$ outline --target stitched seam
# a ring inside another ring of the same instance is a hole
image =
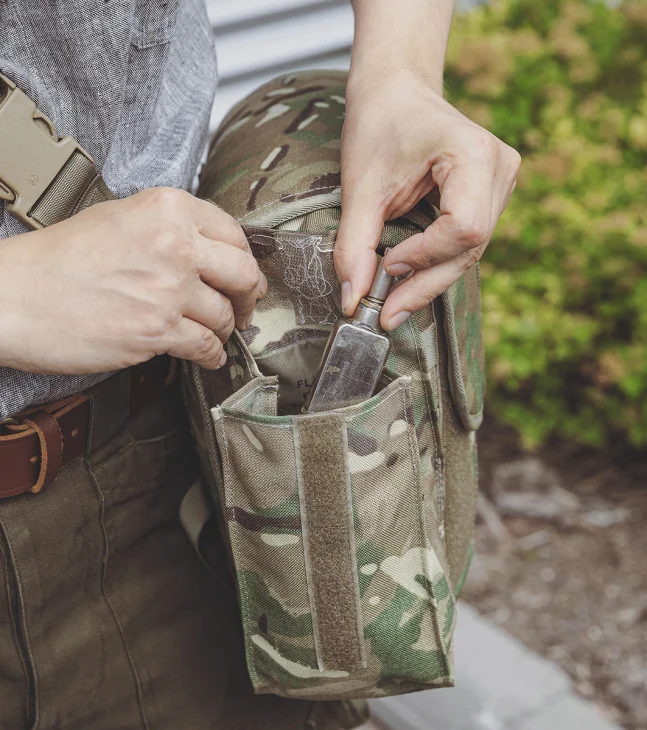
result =
[[[353,512],[354,499],[348,455],[349,451],[348,440],[347,422],[345,420],[342,424],[343,452],[345,464],[347,515],[346,528],[350,549],[355,598],[356,622],[356,628],[361,664],[363,668],[367,668],[368,664],[364,631],[364,620],[361,603],[361,596],[357,563],[357,543],[354,525]]]
[[[5,537],[9,558],[13,567],[13,572],[15,583],[16,597],[18,612],[18,623],[20,626],[26,655],[26,662],[31,674],[33,685],[33,722],[30,730],[37,730],[40,723],[39,684],[38,674],[30,642],[21,580],[15,560],[12,547],[5,530],[3,529],[3,533]]]
[[[473,423],[481,417],[483,407],[478,408],[474,413],[470,410],[467,394],[466,384],[461,367],[459,346],[455,331],[455,314],[452,308],[450,298],[446,291],[442,296],[445,319],[445,336],[448,341],[450,353],[448,357],[449,362],[448,375],[451,381],[455,383],[458,390],[459,402],[455,404],[461,418],[469,424],[469,430],[475,430]]]
[[[301,438],[299,430],[294,421],[292,425],[295,456],[295,466],[301,518],[301,526],[303,553],[308,599],[312,621],[313,639],[317,664],[320,671],[324,671],[318,614],[315,598],[315,588],[309,556],[308,543],[310,530],[302,475]]]
[[[436,463],[442,456],[442,445],[440,437],[441,421],[441,413],[436,414],[431,400],[429,390],[432,385],[423,379],[422,382],[422,388],[431,424],[432,439],[434,444],[435,449]],[[445,515],[444,505],[445,501],[443,471],[436,468],[434,471],[435,475],[437,494],[436,500],[439,512],[438,517],[440,523],[444,526]],[[411,330],[415,345],[416,356],[420,370],[426,374],[431,378],[433,374],[428,370],[422,368],[422,342],[419,342],[410,319],[407,324]],[[431,312],[434,319],[435,334],[434,341],[437,351],[437,343],[438,331],[435,320],[435,312],[432,306]],[[435,356],[436,364],[438,360],[438,354],[436,350]],[[441,401],[440,388],[439,388],[439,405]],[[434,369],[438,372],[438,364]]]
[[[87,510],[84,502],[80,502],[83,513],[83,519],[81,525],[81,530],[83,538],[83,544],[89,544],[88,530],[87,526],[91,523],[91,518]],[[92,704],[99,691],[99,687],[103,686],[103,680],[101,681],[87,699],[83,709],[84,710]],[[83,557],[85,569],[84,575],[83,586],[87,586],[87,577],[89,572],[87,552],[84,551]],[[104,656],[104,661],[101,662],[101,674],[102,680],[105,676],[106,665],[105,660],[105,653]],[[105,643],[105,633],[101,628],[101,637],[104,645]],[[87,464],[84,458],[84,465],[87,471]],[[96,625],[100,626],[99,620]]]
[[[238,402],[238,406],[244,403],[251,398],[252,395],[257,396],[260,392],[265,391],[278,391],[278,386],[269,386],[259,385],[248,393],[243,399]]]
[[[455,336],[455,327],[456,323],[454,313],[448,296],[444,301],[446,308],[445,315],[447,319],[449,333],[448,337],[450,346],[451,358],[451,374],[454,378],[459,389],[460,401],[459,407],[466,412],[468,416],[472,415],[469,410],[463,375],[460,365],[460,354],[457,339]]]
[[[95,400],[94,396],[91,392],[89,395],[90,403],[90,411],[89,415],[87,436],[85,454],[91,453],[94,449],[94,435],[95,415]]]
[[[418,364],[421,373],[432,375],[425,366],[423,369],[423,361],[421,358],[421,349],[419,339],[416,335],[416,332],[411,321],[408,321],[408,326],[411,331],[415,345],[416,357]],[[428,390],[423,380],[423,386],[422,390],[424,395],[428,413],[433,427],[435,413],[429,398]],[[432,434],[435,442],[437,440],[432,426]],[[436,444],[436,445],[438,449],[438,444]]]
[[[278,385],[258,384],[253,388],[241,399],[236,402],[236,407],[238,407],[245,403],[251,396],[256,395],[262,390],[273,391],[278,391]],[[227,406],[223,406],[224,408],[228,408]]]
[[[391,398],[410,386],[405,382],[400,380],[395,381],[398,385],[397,389],[387,395],[376,403],[365,409],[360,408],[352,413],[348,414],[343,413],[343,409],[340,409],[339,413],[344,416],[347,422],[354,420],[360,414],[362,415],[371,413],[377,408],[382,406]],[[228,408],[221,407],[222,414],[227,418],[245,423],[259,423],[255,420],[253,415],[245,414],[237,414],[230,412]],[[292,421],[288,423],[282,424],[277,424],[262,422],[260,425],[271,428],[286,429],[292,428]],[[297,419],[312,417],[304,414],[305,415],[287,416],[262,416],[262,418],[299,418]],[[348,408],[357,408],[357,406],[351,406]],[[380,397],[380,394],[374,397]]]
[[[269,427],[267,428],[287,429],[291,428],[291,424],[270,424],[264,422],[260,424],[251,416],[241,415],[235,415],[225,412],[225,408],[222,409],[223,417],[244,423],[252,423]],[[287,418],[287,416],[275,416],[275,418]],[[263,417],[267,419],[267,416]]]
[[[354,532],[351,534],[348,518],[342,526],[345,538],[351,547],[351,562],[353,570],[354,583],[356,588],[359,589],[359,584],[355,559],[356,554],[354,550],[355,547]],[[359,646],[360,659],[363,665],[366,661],[363,630],[360,632],[360,618],[358,615],[355,624],[356,636]],[[349,500],[350,484],[349,478],[350,474],[347,459],[345,459],[346,485],[346,495],[347,505]],[[347,432],[347,423],[344,419],[342,426],[344,445],[347,453],[348,449]],[[356,594],[356,611],[357,609],[357,592]]]
[[[437,499],[438,518],[442,521],[443,535],[440,539],[446,547],[445,531],[446,525],[445,521],[446,483],[445,479],[444,436],[443,426],[444,422],[444,407],[442,375],[449,377],[448,373],[443,373],[440,361],[440,336],[444,337],[446,342],[444,322],[438,314],[441,304],[433,305],[433,312],[435,332],[434,343],[435,353],[434,353],[436,365],[434,375],[438,390],[438,414],[437,429],[438,449],[435,461],[435,468],[438,482]]]
[[[10,570],[13,570],[13,566],[8,557],[0,548],[5,568],[5,585],[7,596],[7,604],[9,617],[11,624],[11,633],[16,651],[23,673],[25,684],[24,692],[23,693],[27,717],[31,714],[29,684],[30,686],[30,675],[35,676],[35,667],[28,667],[25,655],[26,647],[21,646],[18,625],[18,620],[13,603],[12,591],[10,581]],[[5,534],[5,540],[9,549],[8,541]],[[0,530],[4,536],[4,531],[0,525]],[[14,575],[15,581],[15,570]]]
[[[331,192],[340,189],[339,185],[335,186],[329,186],[314,188],[303,189],[291,194],[291,195],[296,196],[309,192]],[[239,219],[240,222],[244,222],[246,218],[255,214],[264,209],[275,205],[282,202],[279,198],[275,200],[264,204],[247,213],[240,218]],[[294,203],[298,201],[290,201]]]
[[[109,543],[107,531],[105,524],[105,502],[103,493],[96,479],[89,461],[84,459],[86,467],[98,497],[100,508],[99,516],[104,542],[104,556],[101,577],[101,591],[115,623],[133,676],[141,719],[144,730],[149,730],[149,723],[144,709],[142,685],[131,653],[127,643],[124,631],[109,593],[106,587],[106,582],[108,562]],[[135,442],[127,444],[132,447]]]
[[[356,413],[347,415],[345,420],[348,421],[353,420],[356,416],[356,414],[361,414],[363,415],[371,413],[376,409],[389,401],[392,397],[396,396],[405,390],[409,390],[410,384],[406,381],[398,379],[397,383],[397,388],[374,404],[364,410],[365,409],[359,410]],[[408,376],[400,376],[404,378]],[[377,397],[381,397],[379,393]],[[355,408],[355,406],[351,406],[351,408]]]
[[[438,619],[437,602],[434,592],[432,579],[427,556],[427,536],[421,506],[424,500],[419,468],[419,460],[416,455],[417,445],[414,441],[415,435],[415,426],[410,419],[407,408],[408,402],[407,395],[411,395],[403,390],[402,394],[403,408],[408,425],[408,436],[412,458],[416,490],[418,497],[417,502],[416,517],[421,547],[421,560],[431,595],[432,600],[428,602],[428,608],[431,616],[434,633],[442,654],[443,671],[446,678],[449,674],[447,659],[447,651],[442,638]],[[433,550],[433,546],[429,542],[429,548]]]
[[[407,408],[410,398],[407,398],[408,392],[404,389],[400,392],[404,416],[408,425],[407,433],[408,437],[410,452],[414,474],[417,483],[419,480],[419,459],[416,452],[416,445],[412,438],[411,430],[416,428],[412,423]],[[426,535],[421,535],[421,537],[426,538]]]
[[[324,239],[322,234],[313,234],[301,231],[281,230],[277,230],[266,228],[266,230],[271,230],[273,234],[263,233],[257,230],[252,233],[253,238],[254,237],[266,238],[272,240],[280,240],[280,238],[317,238],[320,242]],[[266,227],[258,226],[258,230]]]
[[[254,683],[260,683],[261,680],[256,670],[253,653],[253,648],[249,639],[249,632],[247,623],[251,614],[249,609],[248,588],[243,573],[235,569],[235,576],[239,586],[239,591],[241,599],[245,607],[245,619],[243,623],[244,640],[246,653],[247,665],[250,676]],[[223,454],[223,467],[226,467],[226,472],[223,473],[223,477],[225,496],[225,510],[231,494],[231,490],[228,485],[234,479],[231,474],[231,470],[226,433],[223,425],[220,421],[214,424],[215,430],[221,432],[221,451]],[[232,534],[227,520],[227,530],[234,555],[234,562],[236,562],[236,556],[238,552],[239,542]]]

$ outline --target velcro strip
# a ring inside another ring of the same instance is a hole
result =
[[[335,414],[294,418],[295,447],[302,517],[305,558],[319,670],[348,670],[366,666],[365,650],[361,615],[348,459],[348,450],[346,426],[343,416]]]

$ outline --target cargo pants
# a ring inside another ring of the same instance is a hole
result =
[[[102,447],[69,464],[44,491],[0,500],[0,730],[201,730],[220,729],[335,730],[361,723],[362,713],[339,703],[317,703],[254,695],[246,671],[236,601],[224,552],[219,556],[216,529],[210,539],[212,571],[201,564],[178,522],[178,508],[183,495],[200,472],[179,392],[175,387],[154,400]]]

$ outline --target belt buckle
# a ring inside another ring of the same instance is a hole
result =
[[[6,209],[30,228],[42,228],[41,224],[29,216],[30,212],[74,153],[78,152],[93,160],[72,137],[59,138],[50,119],[37,109],[35,103],[11,80],[0,73],[0,200],[6,201]]]

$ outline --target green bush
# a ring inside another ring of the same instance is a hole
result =
[[[506,0],[457,17],[452,33],[446,76],[447,97],[468,116],[520,151],[523,161],[517,188],[482,262],[484,317],[489,382],[489,405],[501,419],[517,427],[528,443],[539,443],[552,434],[594,445],[605,445],[620,438],[634,445],[647,445],[647,4],[644,0],[615,6],[592,0]]]

